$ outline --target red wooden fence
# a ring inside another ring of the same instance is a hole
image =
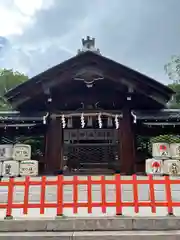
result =
[[[47,179],[44,175],[40,180],[31,180],[30,177],[26,177],[24,181],[18,181],[12,178],[8,181],[0,181],[0,187],[4,186],[8,187],[8,198],[7,203],[0,203],[0,209],[6,209],[6,217],[12,217],[12,209],[23,209],[23,214],[28,214],[28,210],[34,208],[40,209],[40,214],[44,214],[46,208],[55,208],[57,212],[57,216],[61,216],[63,213],[63,209],[68,208],[72,208],[75,215],[78,211],[78,208],[83,207],[87,207],[88,213],[92,213],[92,208],[99,207],[102,209],[102,213],[106,213],[107,207],[116,207],[116,215],[122,215],[122,207],[134,207],[134,210],[137,214],[139,211],[139,207],[150,207],[152,212],[152,213],[156,213],[156,207],[167,207],[167,212],[172,215],[173,211],[173,207],[180,207],[180,201],[172,202],[171,191],[171,184],[180,184],[180,179],[171,179],[167,176],[161,179],[153,179],[152,175],[145,179],[137,179],[137,175],[133,175],[131,179],[124,179],[119,175],[115,175],[114,179],[110,180],[105,178],[105,176],[101,176],[99,180],[95,180],[90,176],[87,177],[87,180],[81,180],[75,175],[72,180],[68,180],[62,176],[57,176],[56,180]],[[131,202],[122,202],[122,192],[121,188],[122,184],[127,184],[133,186],[133,197],[135,199]],[[41,186],[40,197],[40,203],[33,203],[29,201],[29,186]],[[57,186],[57,202],[46,202],[45,200],[46,186]],[[155,201],[155,193],[154,184],[160,184],[165,186],[166,194],[166,201]],[[150,197],[149,201],[139,201],[138,196],[138,185],[145,184],[149,186],[149,195]],[[17,203],[13,202],[13,195],[15,186],[24,186],[24,199],[23,203]],[[64,201],[63,196],[63,186],[68,185],[73,186],[73,201],[70,203]],[[114,185],[115,187],[116,200],[113,202],[106,201],[106,184],[110,185]],[[78,202],[78,185],[87,185],[87,202]],[[101,202],[96,202],[92,200],[92,185],[101,185]]]

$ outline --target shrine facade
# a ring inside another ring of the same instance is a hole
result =
[[[40,160],[43,173],[52,174],[61,174],[68,170],[70,173],[75,171],[89,173],[101,171],[105,173],[112,173],[116,172],[126,174],[132,174],[139,170],[144,171],[145,160],[139,161],[137,146],[137,135],[146,136],[155,136],[164,132],[178,134],[180,123],[180,110],[167,109],[167,104],[170,100],[174,92],[166,86],[155,80],[112,60],[101,55],[100,50],[95,48],[95,39],[88,37],[82,40],[82,49],[78,50],[77,55],[43,72],[24,83],[9,91],[5,96],[8,101],[13,107],[14,111],[10,112],[0,112],[0,121],[1,143],[10,137],[14,138],[20,135],[38,136],[42,136],[43,140],[43,152]]]

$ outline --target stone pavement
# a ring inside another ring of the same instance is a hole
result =
[[[123,207],[123,216],[167,216],[167,211],[166,207],[158,207],[156,213],[151,213],[151,208],[145,207],[141,207],[139,213],[135,213],[133,207]],[[115,216],[115,208],[111,207],[107,207],[107,214],[102,214],[101,208],[93,208],[92,214],[88,214],[88,213],[86,208],[79,208],[78,214],[74,215],[72,209],[64,209],[64,215],[67,216],[92,217],[95,216]],[[48,218],[52,218],[56,216],[56,209],[46,209],[45,213],[42,217],[39,213],[39,209],[30,209],[27,216],[23,216],[22,209],[14,209],[13,212],[13,216],[17,218],[23,217],[26,218],[33,218],[37,217]],[[40,199],[40,186],[31,186],[30,188],[29,201],[33,203],[39,203]],[[122,195],[123,201],[133,201],[133,192],[132,185],[127,185],[123,184],[122,187]],[[139,185],[138,187],[139,201],[149,201],[149,189],[148,185]],[[56,194],[57,188],[54,186],[46,186],[46,201],[52,202],[56,202],[57,195]],[[165,189],[163,185],[155,185],[155,196],[156,200],[161,201],[167,200],[166,199]],[[83,185],[78,187],[78,202],[87,202],[87,186]],[[15,187],[14,202],[19,203],[23,202],[24,194],[24,188],[19,186],[20,187]],[[101,202],[101,192],[100,185],[94,185],[92,188],[92,200],[97,202]],[[111,202],[115,200],[115,186],[111,185],[106,185],[106,199]],[[73,202],[73,195],[72,186],[64,186],[64,202]],[[180,185],[172,185],[172,197],[173,201],[180,201]],[[3,203],[7,202],[7,187],[0,187],[0,202]],[[176,216],[180,216],[180,207],[174,208],[174,213]],[[5,214],[5,210],[0,209],[0,218],[4,218]],[[142,180],[148,177],[142,176],[137,177]],[[110,179],[114,178],[114,176],[108,176],[105,178]],[[54,179],[57,177],[48,177],[48,179]],[[83,176],[78,177],[81,179],[87,178]],[[67,179],[71,179],[73,177],[64,177]],[[22,180],[25,178],[19,178],[16,180]],[[132,177],[124,176],[127,179]],[[31,179],[41,179],[37,177]],[[98,176],[92,178],[98,179]],[[3,178],[2,181],[8,180]],[[158,178],[163,178],[161,177],[155,177]]]
[[[165,231],[152,232],[150,231],[139,231],[141,232],[133,231],[122,231],[124,232],[114,231],[110,232],[104,231],[100,232],[94,231],[96,232],[46,232],[48,233],[40,232],[31,232],[21,233],[23,232],[16,233],[12,232],[4,233],[0,233],[0,236],[1,240],[30,240],[34,238],[38,240],[98,240],[142,240],[140,239],[147,240],[151,240],[153,237],[157,240],[178,240],[180,237],[180,231],[169,231],[171,232]]]
[[[20,238],[24,240],[32,239],[32,237],[36,237],[36,239],[49,239],[53,240],[66,239],[71,240],[75,239],[80,240],[96,240],[94,239],[103,240],[117,240],[121,239],[126,240],[136,240],[144,239],[149,240],[153,238],[160,240],[167,240],[171,239],[174,240],[179,239],[180,235],[179,227],[180,225],[180,218],[176,217],[154,218],[133,218],[119,217],[97,218],[63,218],[65,217],[54,220],[35,220],[31,221],[19,220],[12,220],[0,221],[0,238],[10,240],[10,239],[15,240]]]

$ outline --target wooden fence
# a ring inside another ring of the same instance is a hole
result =
[[[63,215],[63,209],[68,208],[72,208],[75,215],[78,211],[78,208],[84,207],[87,208],[88,213],[92,213],[92,208],[97,208],[97,207],[102,209],[102,213],[106,213],[106,209],[109,207],[113,207],[116,208],[116,215],[122,215],[122,207],[133,207],[135,212],[138,213],[140,207],[150,207],[152,212],[152,213],[156,213],[156,207],[167,207],[168,214],[173,214],[173,207],[180,207],[180,201],[172,202],[171,191],[171,184],[180,184],[180,179],[171,179],[167,176],[161,179],[155,179],[154,180],[152,176],[148,176],[147,179],[138,179],[136,175],[133,175],[131,179],[127,179],[123,178],[118,174],[111,180],[105,178],[105,176],[101,176],[99,180],[94,180],[92,176],[88,176],[86,180],[79,179],[76,175],[71,180],[67,179],[60,175],[55,180],[49,179],[44,176],[40,179],[35,180],[31,180],[30,177],[27,177],[22,181],[11,178],[7,181],[0,181],[0,187],[8,187],[8,196],[7,203],[0,203],[0,209],[6,209],[6,217],[12,217],[12,209],[23,209],[23,214],[28,214],[28,210],[33,208],[37,208],[40,210],[40,214],[44,214],[46,208],[56,208],[57,217]],[[45,201],[46,189],[47,186],[57,186],[57,202],[49,202]],[[133,201],[122,201],[122,190],[121,186],[125,184],[133,186]],[[40,199],[39,203],[34,203],[29,201],[29,190],[30,186],[40,186]],[[165,185],[166,201],[155,201],[155,192],[154,185],[156,184]],[[147,201],[140,201],[138,197],[138,185],[142,184],[149,186],[149,195],[150,199]],[[22,203],[15,203],[13,197],[15,189],[15,186],[24,186],[24,199]],[[73,202],[66,202],[63,198],[63,186],[68,185],[72,186],[73,191],[72,192],[73,198]],[[87,202],[82,202],[78,201],[78,185],[87,185]],[[110,202],[106,200],[106,185],[115,185],[115,192],[114,190],[116,196],[115,201]],[[92,200],[92,185],[99,185],[101,188],[101,202],[96,202]]]

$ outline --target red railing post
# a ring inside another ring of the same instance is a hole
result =
[[[57,180],[57,216],[62,216],[63,214],[63,175],[58,175]]]
[[[116,215],[122,215],[122,199],[121,184],[121,178],[120,174],[116,174],[118,175],[115,175],[115,179],[116,193]]]
[[[92,213],[92,180],[91,176],[88,176],[87,179],[88,183],[87,181],[87,199],[88,209],[88,213]]]
[[[45,210],[45,205],[44,207],[45,203],[45,199],[46,185],[46,176],[43,176],[41,179],[41,187],[40,202],[40,214],[44,214]]]
[[[102,213],[106,213],[106,183],[105,176],[101,176],[101,183],[100,181],[101,185],[101,194],[102,200],[101,198],[102,203],[101,201],[102,205]]]
[[[134,204],[134,209],[135,213],[139,213],[139,205],[138,202],[139,204],[138,200],[139,202],[138,197],[138,183],[137,176],[135,175],[132,176],[133,180],[133,190]]]
[[[75,176],[73,178],[73,213],[76,214],[78,213],[78,178],[79,177]]]
[[[13,218],[12,213],[13,198],[14,184],[14,178],[10,178],[9,182],[8,183],[8,197],[7,202],[6,215],[5,219],[11,219]]]
[[[6,209],[6,215],[5,219],[12,219],[12,213],[13,209],[23,209],[23,214],[28,214],[29,208],[36,208],[40,209],[40,214],[44,214],[46,208],[56,208],[56,212],[57,216],[62,216],[64,208],[72,208],[75,215],[78,211],[78,208],[87,207],[88,213],[92,213],[92,208],[101,208],[102,213],[106,213],[107,207],[116,207],[116,215],[122,215],[123,207],[134,207],[135,213],[139,213],[139,207],[151,207],[151,212],[156,214],[157,207],[167,207],[168,215],[173,215],[173,207],[180,207],[180,201],[173,201],[171,191],[171,184],[180,184],[180,179],[175,179],[171,180],[167,175],[164,179],[153,179],[152,174],[145,179],[137,179],[137,175],[133,175],[131,179],[122,179],[118,173],[113,180],[106,179],[105,176],[101,176],[100,180],[94,179],[90,176],[87,177],[87,179],[78,179],[78,176],[74,176],[73,179],[65,179],[61,174],[55,180],[47,179],[44,175],[39,182],[39,180],[30,180],[30,177],[26,177],[24,181],[13,180],[15,178],[11,178],[7,181],[0,182],[0,187],[8,187],[8,196],[7,203],[0,203],[0,209]],[[121,188],[122,184],[128,184],[133,185],[133,201],[126,202],[128,201],[123,202],[122,197],[122,190]],[[29,202],[29,186],[41,186],[40,198],[40,202],[36,203]],[[165,184],[166,196],[166,201],[155,201],[155,192],[154,185],[156,184]],[[57,201],[47,202],[45,200],[46,186],[57,186]],[[24,186],[24,202],[22,203],[13,202],[13,196],[14,186]],[[149,186],[149,200],[145,200],[145,201],[138,199],[138,184]],[[116,201],[107,202],[106,195],[106,184],[116,186]],[[63,197],[64,187],[65,185],[72,186],[73,190],[73,202],[67,202]],[[78,195],[78,185],[87,186],[87,202],[79,202]],[[100,185],[101,189],[101,202],[92,199],[92,185]]]
[[[168,215],[173,215],[172,199],[171,190],[171,179],[170,181],[169,176],[165,176],[165,181],[166,195],[167,205]]]
[[[28,214],[28,207],[29,193],[29,182],[30,178],[28,175],[25,179],[24,186],[24,203],[23,214]]]
[[[149,180],[149,185],[150,197],[151,207],[151,211],[152,213],[156,213],[155,197],[155,191],[154,187],[153,176],[151,175],[148,176]]]

